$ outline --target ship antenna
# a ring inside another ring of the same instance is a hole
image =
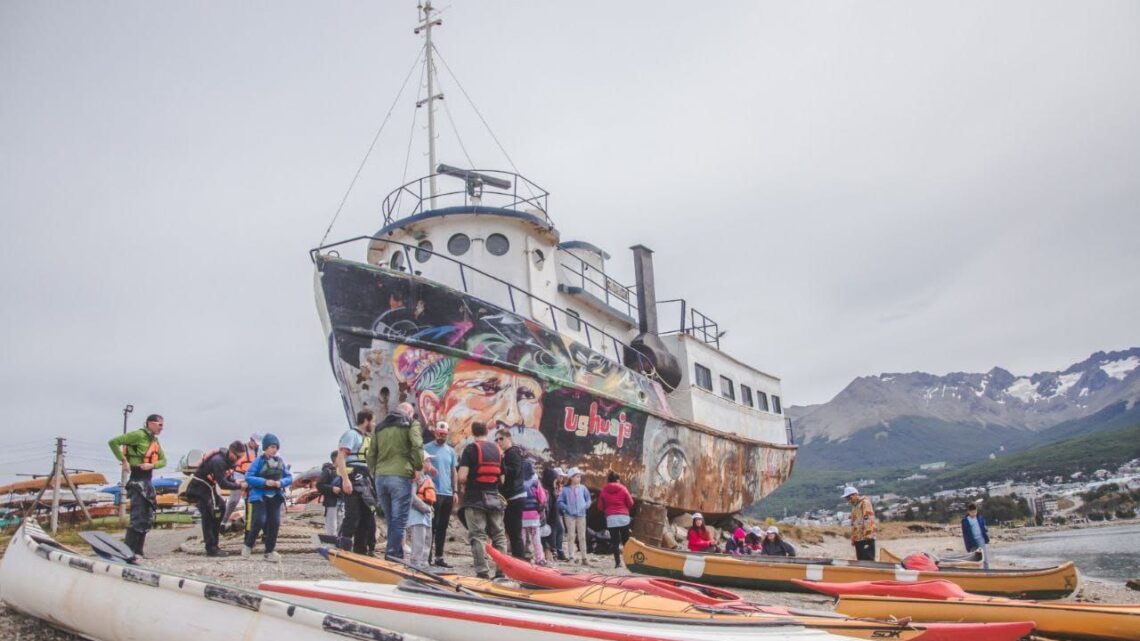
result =
[[[429,188],[431,208],[434,209],[437,192],[436,179],[436,144],[434,101],[443,99],[443,93],[435,93],[434,75],[435,71],[433,55],[432,32],[432,27],[442,25],[442,20],[433,17],[433,8],[430,0],[425,0],[419,4],[418,8],[422,15],[422,21],[413,32],[418,35],[423,32],[425,39],[424,60],[425,58],[427,85],[427,97],[417,102],[417,108],[427,104],[429,175]]]

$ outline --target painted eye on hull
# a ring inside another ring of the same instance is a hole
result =
[[[661,481],[672,483],[682,480],[687,474],[689,465],[685,454],[676,441],[669,441],[658,455],[658,459],[655,469],[656,473]]]

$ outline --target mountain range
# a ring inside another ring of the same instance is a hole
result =
[[[1119,351],[1099,352],[1062,370],[1017,375],[997,366],[984,373],[956,372],[941,376],[921,372],[887,373],[857,378],[827,403],[787,408],[800,449],[796,464],[799,469],[855,470],[880,467],[902,467],[943,461],[953,465],[974,462],[1140,420],[1140,347]]]

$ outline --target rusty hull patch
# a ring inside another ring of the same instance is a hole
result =
[[[333,615],[326,615],[322,623],[323,630],[346,637],[368,641],[400,641],[404,639],[403,635],[374,626]]]
[[[235,605],[242,608],[254,611],[258,611],[261,603],[261,596],[245,591],[228,588],[221,586],[207,584],[204,589],[204,595],[206,599],[213,601]]]

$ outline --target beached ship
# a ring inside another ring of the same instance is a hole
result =
[[[601,487],[608,470],[616,470],[658,523],[667,511],[698,511],[714,515],[734,514],[779,487],[791,472],[796,449],[782,409],[780,379],[736,359],[721,349],[722,327],[682,299],[656,300],[651,250],[634,246],[635,285],[623,284],[606,269],[611,255],[593,242],[563,239],[549,214],[547,191],[515,172],[460,169],[436,163],[431,29],[440,24],[428,2],[420,7],[428,93],[419,103],[427,108],[429,175],[401,186],[383,199],[383,221],[376,233],[314,248],[316,300],[347,416],[368,407],[383,415],[405,400],[413,403],[424,426],[447,421],[453,445],[468,439],[473,421],[511,429],[531,456],[546,463],[583,468],[588,486]],[[352,246],[364,255],[358,261],[342,256]],[[661,328],[659,317],[675,323]]]

